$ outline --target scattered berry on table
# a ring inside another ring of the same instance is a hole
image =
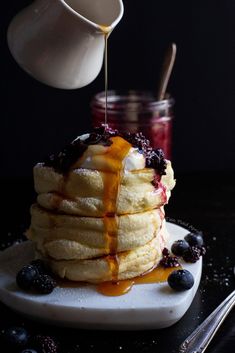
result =
[[[185,240],[179,240],[175,241],[172,245],[171,250],[174,255],[178,256],[182,256],[184,252],[185,251],[190,247],[189,243]]]
[[[19,287],[24,290],[29,290],[31,289],[35,279],[38,275],[38,271],[36,267],[32,265],[26,265],[17,273],[16,278],[16,282]]]
[[[188,290],[193,287],[194,283],[194,279],[192,273],[187,270],[175,270],[169,275],[168,279],[168,283],[171,288],[177,291],[181,291]]]
[[[201,233],[191,233],[187,234],[184,238],[189,244],[191,246],[195,246],[199,247],[203,246],[203,238]]]
[[[9,328],[3,329],[0,333],[0,341],[2,345],[7,347],[16,349],[17,348],[24,348],[27,344],[29,340],[29,335],[27,331],[27,330],[22,327],[11,327]]]
[[[34,349],[35,349],[40,353],[57,353],[58,349],[57,343],[56,343],[52,337],[48,336],[41,335],[37,335],[33,337],[31,342]]]
[[[42,294],[48,294],[52,292],[57,285],[56,281],[50,276],[45,274],[39,274],[35,279],[33,284],[33,288],[37,293]]]

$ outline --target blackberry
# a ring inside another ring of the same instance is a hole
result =
[[[175,241],[172,245],[171,250],[173,254],[178,256],[182,256],[184,251],[186,251],[189,247],[189,243],[187,241],[183,240],[179,240]]]
[[[174,256],[170,256],[168,257],[163,257],[160,262],[160,265],[164,267],[165,268],[173,267],[177,267],[180,266],[179,261],[178,263],[178,258]]]
[[[171,273],[168,278],[168,283],[171,288],[177,291],[189,290],[189,289],[193,287],[194,283],[194,279],[192,273],[187,270],[176,270]]]
[[[37,335],[33,337],[31,341],[31,344],[35,350],[36,349],[39,353],[57,353],[58,349],[58,345],[57,344],[53,338],[49,336],[39,335]]]
[[[199,247],[203,246],[203,240],[202,233],[191,233],[187,234],[184,238],[189,244],[191,246],[195,246]]]
[[[169,250],[166,248],[164,248],[162,252],[163,256],[163,257],[160,261],[160,265],[164,267],[165,268],[173,267],[177,267],[180,266],[179,261],[178,263],[178,258],[175,256],[170,256]]]
[[[39,274],[35,279],[33,284],[33,288],[37,293],[42,294],[48,294],[52,292],[57,285],[56,281],[50,276],[46,274]]]
[[[16,278],[16,282],[19,287],[20,288],[24,290],[29,290],[31,289],[35,279],[36,279],[38,275],[38,271],[36,267],[32,265],[26,265],[17,273]]]
[[[201,255],[201,250],[200,248],[195,246],[191,246],[184,252],[182,256],[185,262],[194,263],[198,261]]]
[[[203,246],[202,246],[199,248],[201,252],[201,256],[204,256],[206,253],[206,248]]]
[[[11,328],[3,329],[0,333],[0,341],[4,347],[5,345],[6,347],[7,348],[15,349],[20,348],[24,348],[27,344],[29,340],[29,335],[27,331],[22,327],[9,327]]]
[[[162,255],[165,256],[169,256],[170,254],[169,250],[166,248],[165,247],[162,251]]]

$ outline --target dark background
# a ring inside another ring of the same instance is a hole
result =
[[[163,56],[170,42],[174,41],[178,48],[176,63],[168,91],[176,98],[175,113],[173,161],[175,170],[180,172],[191,171],[219,171],[235,169],[234,157],[235,141],[234,67],[235,57],[234,34],[235,0],[205,0],[201,1],[153,0],[124,0],[125,12],[121,21],[110,37],[109,44],[109,87],[114,89],[123,88],[156,89]],[[1,93],[1,176],[31,176],[33,164],[39,161],[49,152],[56,150],[81,133],[89,129],[91,120],[89,104],[92,96],[104,88],[103,70],[92,84],[81,89],[68,91],[51,88],[36,81],[18,67],[8,50],[6,40],[6,32],[9,22],[16,13],[32,1],[26,0],[14,0],[1,3],[1,82],[3,86]]]

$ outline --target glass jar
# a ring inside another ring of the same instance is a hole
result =
[[[141,132],[150,140],[151,144],[154,148],[162,148],[167,159],[171,159],[172,135],[172,125],[174,100],[172,98],[159,101],[157,101],[153,93],[146,91],[129,91],[125,92],[113,91],[108,91],[107,118],[108,125],[112,128],[120,131]],[[92,120],[93,128],[105,122],[105,92],[100,92],[94,96],[91,102]]]

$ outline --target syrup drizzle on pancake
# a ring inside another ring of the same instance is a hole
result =
[[[108,263],[111,274],[112,281],[115,282],[118,280],[118,258],[117,254],[118,240],[118,227],[117,206],[117,201],[121,179],[121,175],[123,167],[123,161],[125,157],[128,153],[131,147],[131,144],[122,138],[118,136],[110,138],[113,143],[107,150],[105,157],[109,162],[112,167],[113,172],[108,172],[104,173],[104,194],[103,198],[104,208],[104,221],[106,244],[106,250],[109,255],[107,258]]]

